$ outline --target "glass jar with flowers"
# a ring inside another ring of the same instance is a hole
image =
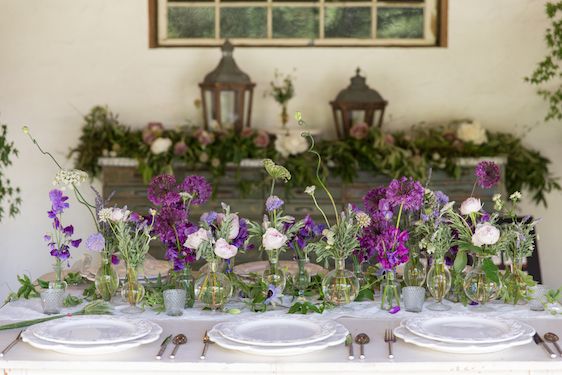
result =
[[[413,236],[417,241],[420,249],[424,249],[433,261],[427,275],[427,288],[434,299],[434,303],[427,306],[428,309],[436,311],[446,311],[450,309],[450,306],[443,304],[443,300],[447,295],[451,287],[452,278],[445,261],[445,256],[452,246],[453,240],[453,234],[447,218],[448,213],[452,210],[453,203],[449,203],[448,197],[443,193],[439,191],[432,191],[426,188],[424,196],[424,202],[419,219],[414,223]]]
[[[192,307],[195,301],[194,284],[191,267],[196,258],[194,249],[185,245],[188,235],[197,229],[189,220],[189,214],[192,207],[201,205],[208,201],[211,195],[211,186],[204,177],[196,175],[187,176],[179,185],[174,176],[164,174],[154,177],[148,186],[147,197],[157,208],[157,215],[155,216],[154,231],[166,248],[166,257],[171,263],[171,270],[169,274],[169,280],[171,284],[186,291],[185,308]]]
[[[497,255],[504,248],[506,237],[502,235],[496,223],[498,219],[498,213],[489,214],[483,211],[481,200],[472,196],[463,201],[458,212],[451,210],[447,215],[452,227],[456,234],[453,244],[459,247],[455,258],[454,267],[457,272],[462,272],[467,265],[468,253],[472,254],[473,262],[472,269],[466,274],[463,284],[463,289],[469,300],[479,305],[473,309],[481,311],[488,311],[492,309],[484,305],[498,296],[501,284],[498,269],[490,257]],[[489,189],[500,181],[500,170],[498,165],[489,161],[481,161],[475,168],[476,181],[474,187],[478,184],[483,188]]]
[[[285,130],[287,129],[287,123],[289,119],[288,110],[288,105],[289,101],[293,98],[295,94],[293,82],[293,76],[289,74],[285,75],[276,70],[274,76],[275,80],[270,82],[270,91],[266,93],[270,95],[281,107],[281,119],[282,129]]]
[[[223,272],[224,260],[230,260],[240,251],[244,251],[246,247],[248,236],[245,220],[239,218],[237,214],[230,212],[230,206],[222,203],[223,213],[210,212],[202,215],[198,228],[193,228],[188,236],[184,246],[195,251],[197,259],[204,258],[207,262],[207,267],[205,271],[195,282],[195,293],[197,300],[213,311],[221,309],[232,295],[233,291],[233,286],[230,280]]]
[[[144,297],[145,291],[143,286],[139,280],[138,271],[143,265],[149,249],[150,243],[153,238],[151,234],[153,227],[155,211],[151,209],[148,219],[136,213],[132,213],[126,208],[105,208],[99,211],[99,221],[102,223],[107,223],[115,238],[119,257],[125,262],[126,268],[126,280],[122,288],[121,294],[123,299],[130,305],[121,311],[131,314],[138,313],[143,311],[139,304]]]
[[[269,266],[263,273],[263,279],[268,284],[273,285],[283,291],[286,283],[286,277],[285,273],[279,266],[279,254],[287,249],[289,241],[292,240],[303,226],[302,220],[296,222],[295,218],[284,214],[282,207],[285,203],[278,196],[274,195],[276,181],[287,182],[291,177],[289,171],[282,166],[275,164],[271,159],[265,159],[263,163],[266,171],[272,180],[270,194],[265,203],[265,207],[266,213],[262,222],[250,222],[249,234],[251,238],[256,238],[260,244],[260,249],[265,250],[268,256]]]
[[[50,250],[50,255],[56,259],[53,267],[54,271],[54,280],[49,283],[49,289],[54,289],[65,290],[67,285],[64,279],[62,270],[63,266],[63,262],[69,260],[71,247],[77,248],[81,244],[81,239],[71,239],[74,234],[74,229],[72,225],[64,226],[62,222],[62,215],[65,209],[69,208],[68,197],[64,195],[62,191],[58,189],[54,189],[49,192],[49,197],[51,204],[51,208],[48,212],[48,216],[52,221],[52,232],[44,236],[44,240],[48,242],[48,246]]]

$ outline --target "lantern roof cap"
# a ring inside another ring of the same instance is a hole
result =
[[[366,78],[360,75],[360,68],[356,68],[356,75],[350,79],[350,85],[346,88],[340,91],[336,97],[335,102],[343,102],[366,103],[374,103],[385,102],[381,95],[375,90],[369,87],[366,83]]]
[[[250,84],[251,82],[250,77],[238,67],[233,57],[233,53],[234,47],[227,38],[225,42],[221,47],[222,57],[216,68],[205,76],[203,84],[231,83],[238,84]]]

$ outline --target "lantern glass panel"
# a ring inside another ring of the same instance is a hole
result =
[[[207,120],[207,124],[211,124],[213,120],[214,116],[213,114],[214,112],[214,104],[213,91],[211,90],[204,90],[205,101],[206,107],[206,111],[205,115]]]
[[[351,113],[351,126],[357,123],[360,123],[365,122],[365,111],[363,110],[352,110]]]
[[[227,91],[220,91],[220,115],[221,113],[220,123],[225,127],[233,127],[238,117],[236,110],[236,92],[231,90]]]
[[[250,103],[250,92],[249,90],[245,90],[244,93],[244,110],[243,114],[244,124],[242,124],[242,127],[245,127],[247,122],[248,122],[249,117]]]

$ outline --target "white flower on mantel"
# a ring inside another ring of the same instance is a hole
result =
[[[164,153],[168,151],[172,145],[172,141],[168,138],[158,138],[153,141],[153,142],[150,147],[151,152],[156,155]]]
[[[465,122],[459,125],[456,136],[462,141],[465,142],[471,142],[476,145],[480,145],[488,141],[486,131],[486,129],[482,127],[480,123],[476,121],[470,122]]]
[[[308,150],[309,146],[308,141],[298,132],[292,132],[288,134],[278,134],[275,143],[275,148],[283,157],[287,157],[290,155],[297,155],[302,153]]]

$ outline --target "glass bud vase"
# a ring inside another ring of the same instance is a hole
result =
[[[386,271],[383,279],[380,286],[381,298],[381,310],[390,310],[395,307],[400,307],[400,297],[401,291],[399,282],[395,278],[394,272],[390,271]]]
[[[97,294],[105,301],[110,301],[117,291],[119,287],[119,278],[117,273],[111,262],[111,255],[104,251],[103,251],[101,255],[101,263],[99,268],[96,274],[95,281],[95,286]]]
[[[306,265],[307,265],[309,261],[306,257],[305,259],[298,259],[298,271],[296,275],[294,275],[293,282],[294,286],[298,289],[298,301],[306,301],[305,295],[305,291],[310,284],[311,280],[311,276],[306,269]]]
[[[404,270],[404,282],[406,286],[423,286],[424,282],[426,278],[426,266],[421,260],[418,253],[411,253],[409,260],[406,264]]]
[[[345,258],[335,258],[335,269],[326,274],[322,281],[322,288],[325,301],[337,305],[342,305],[350,303],[357,297],[359,290],[359,282],[355,274],[345,268]]]
[[[49,282],[49,289],[60,289],[65,290],[67,286],[67,284],[63,277],[62,272],[62,262],[61,260],[57,258],[54,265],[53,264],[54,276],[54,281]]]
[[[286,283],[286,277],[284,272],[279,266],[279,250],[267,250],[269,266],[263,273],[263,278],[266,283],[273,285],[277,288],[279,288],[283,291],[285,287]]]
[[[183,269],[177,271],[172,269],[169,274],[169,278],[172,285],[174,285],[176,289],[182,289],[186,291],[185,308],[192,308],[194,304],[195,300],[194,281],[192,274],[191,266],[187,263]]]
[[[221,309],[232,295],[233,287],[228,277],[223,273],[219,271],[220,260],[214,259],[209,261],[207,271],[196,280],[195,287],[195,295],[197,296],[197,300],[202,303],[208,308],[214,311],[215,310]]]
[[[127,264],[126,271],[126,280],[122,287],[121,294],[122,298],[130,305],[128,307],[122,310],[125,313],[130,314],[134,314],[142,312],[143,310],[139,305],[144,297],[145,291],[144,287],[138,279],[138,271],[136,266]]]
[[[515,259],[511,263],[502,280],[503,288],[502,295],[505,303],[516,305],[518,304],[522,305],[527,303],[531,298],[530,288],[534,286],[534,282],[530,276],[523,270],[523,263],[521,259]]]
[[[472,301],[479,304],[473,309],[484,312],[493,310],[485,305],[489,302],[497,298],[500,292],[501,284],[491,279],[487,276],[483,267],[483,263],[486,257],[476,256],[473,268],[465,277],[463,286],[466,296]]]
[[[435,302],[427,306],[428,310],[439,311],[446,311],[451,309],[450,306],[443,304],[443,300],[448,294],[451,288],[452,278],[450,272],[443,259],[434,259],[433,263],[428,272],[426,282],[428,291],[432,296]]]

